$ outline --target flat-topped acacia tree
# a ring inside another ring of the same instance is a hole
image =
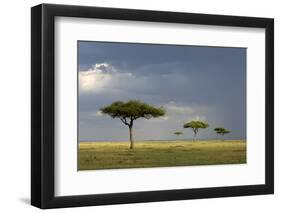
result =
[[[217,139],[219,134],[220,136],[221,132],[223,132],[225,129],[221,127],[217,127],[215,128],[214,129],[215,133],[216,131],[217,137],[216,137]]]
[[[218,127],[213,130],[218,134],[216,135],[222,135],[222,137],[226,134],[230,133],[230,131],[226,129],[221,127]]]
[[[148,119],[160,117],[165,115],[165,110],[161,107],[156,107],[140,101],[136,100],[131,100],[127,102],[118,101],[114,102],[111,104],[100,109],[100,111],[104,114],[108,114],[110,117],[115,118],[119,118],[123,124],[125,124],[129,129],[130,149],[133,149],[134,145],[133,138],[133,127],[134,121],[140,118],[143,118]]]
[[[193,140],[195,140],[196,137],[200,128],[205,128],[209,127],[209,124],[205,122],[201,121],[197,121],[193,120],[193,121],[188,122],[183,125],[184,128],[191,128],[193,130],[194,136]]]
[[[220,135],[223,130],[224,132],[224,128],[220,127],[215,127],[217,128],[214,128],[215,133],[216,131],[217,137],[216,137],[217,139],[219,134]]]

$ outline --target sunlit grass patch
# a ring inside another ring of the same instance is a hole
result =
[[[133,150],[129,150],[129,142],[83,142],[79,143],[78,158],[78,169],[81,170],[107,169],[126,168],[143,168],[156,167],[179,166],[206,165],[231,164],[241,164],[246,163],[246,142],[243,140],[233,140],[221,141],[216,140],[212,141],[154,141],[136,142]]]

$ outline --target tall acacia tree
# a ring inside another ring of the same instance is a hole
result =
[[[224,128],[220,127],[216,128],[214,130],[217,134],[218,135],[222,135],[222,137],[226,134],[230,133],[230,131]]]
[[[107,114],[113,118],[119,118],[124,125],[128,126],[129,130],[130,148],[131,149],[133,149],[134,145],[133,138],[133,127],[134,121],[140,118],[143,118],[148,119],[160,117],[165,115],[165,110],[161,107],[156,107],[140,101],[135,100],[131,100],[127,102],[118,101],[114,102],[111,104],[100,109],[100,110],[103,114]]]
[[[201,121],[197,121],[193,120],[193,121],[188,122],[183,125],[184,128],[191,128],[193,130],[194,136],[193,140],[195,140],[196,137],[198,133],[199,129],[204,128],[202,129],[209,127],[209,124],[205,122]]]

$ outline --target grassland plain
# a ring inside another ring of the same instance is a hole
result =
[[[210,141],[154,141],[136,142],[133,150],[129,150],[129,142],[79,142],[78,159],[78,170],[112,169],[125,168],[139,168],[162,167],[181,166],[204,165],[231,164],[241,164],[246,163],[246,140],[227,140],[223,141],[215,140]]]

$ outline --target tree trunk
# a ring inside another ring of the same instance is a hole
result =
[[[129,127],[129,131],[130,145],[130,149],[133,149],[134,144],[133,143],[133,138],[132,131],[132,127]]]

